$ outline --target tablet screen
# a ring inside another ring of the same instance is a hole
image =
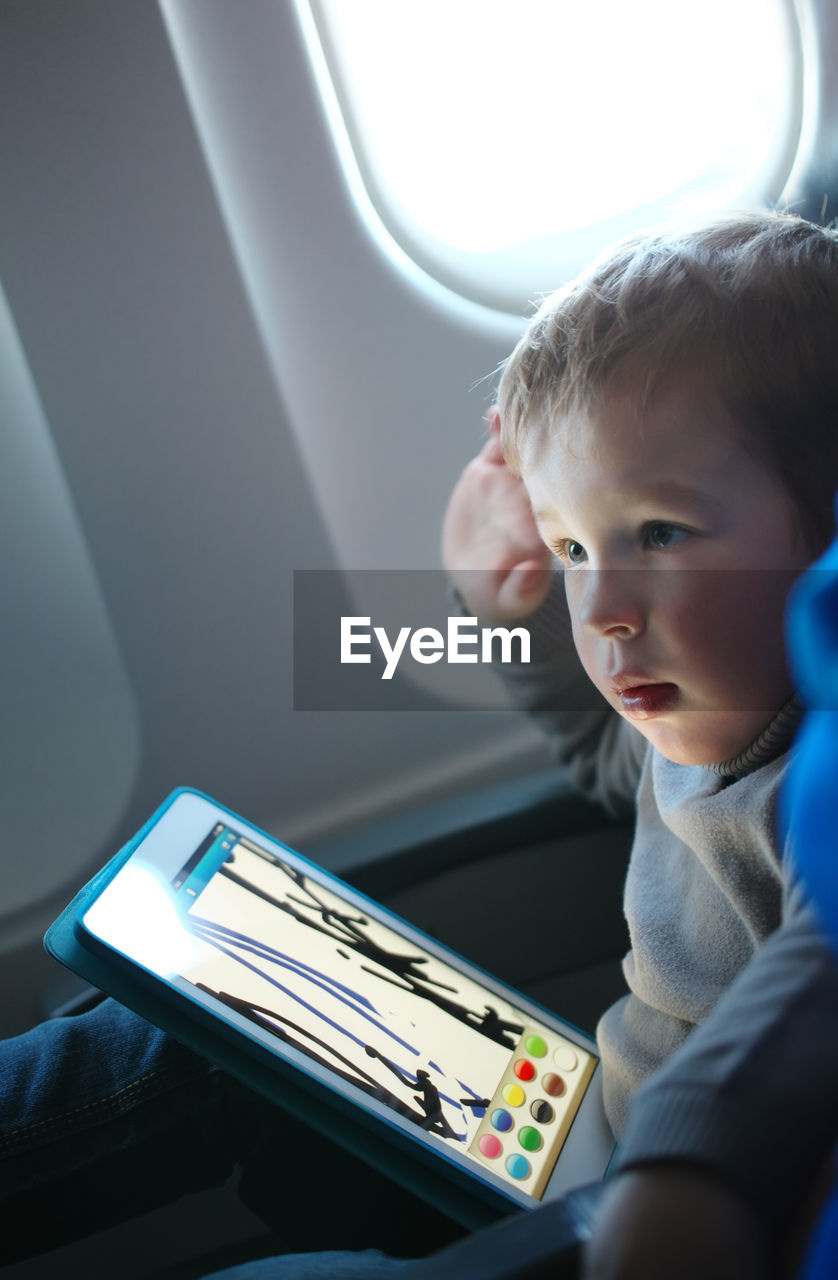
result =
[[[265,849],[226,823],[218,822],[175,876],[167,894],[176,907],[178,931],[188,930],[189,945],[171,965],[182,986],[198,988],[232,1012],[231,1022],[248,1024],[263,1043],[287,1044],[422,1129],[459,1149],[531,1195],[540,1195],[597,1060],[591,1054],[386,924],[310,874],[306,864]],[[134,893],[131,913],[135,921],[150,914],[139,909]],[[167,932],[155,912],[160,938]],[[153,942],[145,928],[143,946]]]

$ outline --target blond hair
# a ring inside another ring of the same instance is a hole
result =
[[[577,280],[545,299],[504,367],[498,394],[504,451],[511,466],[520,471],[523,443],[536,432],[556,431],[569,414],[589,407],[618,383],[631,385],[643,405],[668,376],[696,373],[722,397],[757,454],[784,482],[797,508],[802,535],[814,552],[826,545],[833,535],[832,501],[838,482],[838,233],[789,214],[767,213],[729,217],[688,231],[656,232],[621,243]]]

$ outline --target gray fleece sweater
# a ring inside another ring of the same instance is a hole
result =
[[[636,806],[637,824],[624,897],[632,947],[623,963],[630,993],[605,1013],[596,1032],[603,1060],[606,1110],[619,1142],[621,1168],[662,1160],[689,1160],[714,1169],[768,1215],[787,1215],[838,1134],[838,967],[822,940],[777,832],[777,801],[799,712],[795,703],[783,708],[754,744],[734,760],[711,767],[675,765],[659,754],[634,727],[613,712],[586,678],[575,654],[563,596],[558,590],[531,621],[531,664],[506,671],[517,700],[542,721],[559,758],[582,792],[616,814]]]

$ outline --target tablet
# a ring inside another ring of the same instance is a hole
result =
[[[330,1108],[350,1118],[401,1148],[406,1183],[413,1156],[501,1213],[536,1204],[604,1176],[615,1146],[602,1106],[601,1067],[594,1041],[205,795],[181,788],[170,796],[127,849],[71,904],[73,937],[80,953],[97,957],[96,983],[212,1058],[216,1035],[220,1064],[254,1082],[246,1064],[258,1062],[257,1088],[268,1077],[274,1102],[301,1089],[319,1100],[320,1127],[328,1131]],[[48,948],[79,971],[80,965],[48,936]]]

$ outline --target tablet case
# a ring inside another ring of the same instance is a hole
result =
[[[449,1163],[443,1153],[437,1154],[393,1129],[385,1129],[384,1123],[335,1093],[190,1002],[174,989],[162,996],[139,967],[96,954],[81,943],[75,927],[94,900],[180,792],[193,789],[182,788],[174,792],[142,828],[72,900],[45,934],[44,947],[58,962],[173,1036],[176,1040],[221,1067],[248,1086],[412,1192],[461,1225],[473,1230],[517,1209],[517,1205]]]

